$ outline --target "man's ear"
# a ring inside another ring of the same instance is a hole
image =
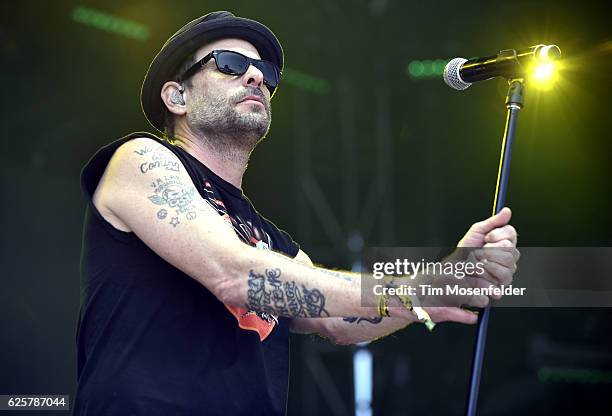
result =
[[[186,109],[184,93],[184,89],[181,84],[174,81],[167,81],[163,86],[161,92],[161,97],[164,103],[167,108],[172,114],[179,115],[183,115],[186,113]]]

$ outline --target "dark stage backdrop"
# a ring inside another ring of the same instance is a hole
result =
[[[2,2],[0,13],[1,112],[3,144],[0,159],[2,279],[0,294],[0,393],[75,393],[75,328],[79,303],[79,258],[83,204],[79,189],[79,170],[97,148],[131,131],[150,129],[139,107],[139,94],[144,71],[163,42],[185,22],[213,10],[225,9],[265,22],[280,38],[285,48],[286,76],[273,101],[273,129],[254,153],[244,183],[245,192],[263,214],[293,235],[316,262],[350,269],[354,250],[364,246],[430,246],[455,244],[471,223],[490,214],[504,114],[505,83],[493,79],[460,94],[445,86],[430,61],[494,54],[501,49],[526,47],[538,43],[557,43],[568,61],[557,86],[546,93],[527,88],[526,105],[520,116],[508,197],[521,246],[610,246],[612,205],[610,176],[612,118],[609,103],[612,44],[609,15],[603,2],[541,1],[412,2],[395,0],[347,1],[210,1],[204,2],[120,1],[41,1]],[[605,309],[526,309],[493,311],[481,390],[481,415],[590,413],[603,414],[612,410],[612,313]],[[374,414],[463,414],[475,328],[446,323],[429,335],[422,327],[411,328],[370,345],[374,356]],[[292,343],[289,415],[353,413],[352,348],[332,345],[312,337],[294,336]],[[114,26],[110,17],[124,19]]]

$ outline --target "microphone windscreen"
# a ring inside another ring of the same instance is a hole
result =
[[[472,84],[464,81],[461,77],[459,72],[462,66],[467,60],[463,58],[455,58],[448,62],[444,70],[443,77],[446,84],[452,88],[458,90],[465,90]]]

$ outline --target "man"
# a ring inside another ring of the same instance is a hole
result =
[[[342,345],[374,339],[402,328],[420,319],[395,296],[387,299],[391,317],[380,318],[376,307],[361,307],[360,275],[316,267],[290,236],[260,215],[242,192],[241,181],[252,149],[267,133],[271,119],[270,100],[280,80],[284,57],[280,44],[271,31],[259,23],[217,11],[190,22],[169,39],[152,62],[142,88],[142,106],[149,121],[166,136],[164,141],[149,133],[133,133],[99,150],[82,171],[82,185],[88,204],[84,226],[82,267],[83,299],[78,330],[78,387],[74,408],[76,414],[127,414],[162,415],[213,414],[284,414],[286,404],[288,375],[288,332],[317,333]],[[516,232],[508,224],[511,211],[507,210],[472,227],[460,244],[467,246],[516,246]],[[475,315],[457,307],[429,309],[433,321],[475,322]],[[487,278],[495,284],[511,282],[516,260],[512,255],[499,261]],[[489,298],[473,298],[473,306],[484,306]]]

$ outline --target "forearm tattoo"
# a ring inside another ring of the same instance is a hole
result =
[[[341,273],[333,270],[322,268],[315,268],[319,271],[326,274],[336,278],[339,278],[346,281],[352,281],[351,277],[344,273]]]
[[[156,177],[151,185],[154,194],[146,196],[150,202],[160,207],[156,214],[158,220],[165,222],[175,228],[183,222],[196,219],[196,207],[194,202],[198,195],[197,191],[193,185],[184,183],[180,176],[174,175],[166,176]],[[139,161],[138,168],[141,174],[146,174],[152,171],[180,172],[180,162],[169,155],[167,149],[158,149],[154,151],[151,147],[146,146],[141,149],[134,151],[143,158]]]
[[[284,282],[280,280],[281,269],[266,269],[263,275],[251,270],[248,277],[247,306],[251,310],[284,316],[295,317],[329,317],[330,315],[325,308],[325,297],[317,288],[310,289],[303,285],[296,284],[295,282]]]
[[[325,267],[318,267],[314,265],[310,264],[306,264],[302,261],[296,260],[296,259],[280,253],[272,251],[268,252],[284,259],[290,259],[297,262],[301,265],[309,268],[314,271],[326,274],[332,277],[340,279],[351,282],[353,280],[350,274],[347,272],[338,271],[324,268]]]
[[[358,324],[361,322],[368,322],[372,324],[377,324],[381,322],[382,322],[383,318],[381,317],[372,317],[368,318],[360,317],[346,317],[342,320],[350,323],[354,323]]]

